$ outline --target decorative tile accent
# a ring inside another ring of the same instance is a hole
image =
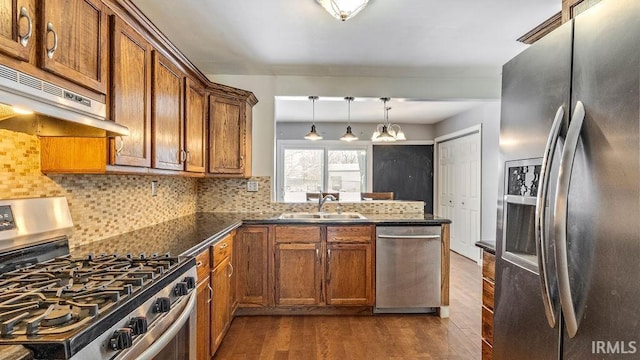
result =
[[[208,178],[199,180],[197,200],[197,208],[199,212],[217,212],[272,213],[292,211],[317,211],[317,203],[277,203],[271,201],[271,177],[254,177],[248,180],[259,182],[259,188],[257,192],[246,192],[247,179],[216,179]],[[424,204],[420,201],[367,201],[359,203],[346,203],[326,202],[324,209],[328,211],[335,211],[339,203],[343,211],[350,211],[372,214],[422,214],[424,210]]]
[[[54,196],[67,196],[75,229],[70,239],[70,247],[75,247],[108,237],[120,234],[190,214],[195,213],[197,180],[190,178],[155,176],[119,175],[59,175],[45,176],[40,171],[40,145],[38,137],[5,130],[0,130],[0,198],[7,199]],[[151,197],[151,182],[158,180],[158,196]]]

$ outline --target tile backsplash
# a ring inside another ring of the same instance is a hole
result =
[[[258,192],[247,192],[246,187],[247,179],[200,179],[198,184],[197,205],[198,211],[209,212],[246,212],[273,213],[291,211],[318,211],[316,202],[308,203],[280,203],[271,201],[271,177],[254,177],[249,180],[258,182]],[[424,210],[424,205],[422,201],[365,201],[357,203],[339,203],[343,211],[352,211],[373,214],[387,213],[392,214],[422,214]],[[323,208],[327,211],[335,211],[338,203],[327,202]]]
[[[70,246],[74,247],[115,235],[194,213],[196,209],[197,180],[189,178],[157,176],[119,175],[55,175],[45,176],[40,171],[40,146],[38,137],[0,129],[0,199],[7,199],[52,196],[65,196],[68,200],[75,229],[70,239]],[[158,181],[158,195],[151,197],[151,181]]]
[[[259,192],[246,191],[246,179],[201,179],[165,176],[120,175],[43,175],[40,170],[40,143],[37,136],[0,129],[0,199],[8,199],[53,196],[65,196],[68,200],[75,229],[70,239],[70,246],[74,248],[95,241],[191,214],[197,211],[222,212],[271,213],[289,211],[316,211],[316,204],[298,204],[276,203],[271,201],[271,177],[257,177],[250,179],[259,183]],[[388,201],[380,202],[369,202],[341,204],[343,210],[367,213],[418,214],[423,212],[423,202]],[[158,181],[157,196],[151,196],[151,181]],[[337,203],[326,203],[326,211],[335,211]]]

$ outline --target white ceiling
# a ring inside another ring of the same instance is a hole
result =
[[[361,76],[384,77],[424,77],[445,72],[462,76],[473,74],[498,74],[502,65],[525,48],[516,39],[560,10],[562,0],[370,0],[369,5],[355,17],[343,23],[335,19],[313,0],[131,0],[204,74],[248,75]],[[420,101],[394,105],[390,115],[411,123],[421,117],[427,122],[442,116],[429,114],[450,114],[455,106],[452,102]],[[277,107],[282,119],[309,118],[309,103],[282,100]],[[369,100],[370,109],[360,111],[354,103],[354,119],[364,118],[365,114],[382,113],[382,105]],[[326,104],[327,108],[335,107],[336,114],[346,114],[346,105]],[[469,104],[460,103],[457,112],[468,109]],[[319,118],[324,118],[322,108],[317,106]],[[303,97],[323,94],[298,94]]]

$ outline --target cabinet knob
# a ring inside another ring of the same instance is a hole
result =
[[[20,8],[19,19],[25,18],[27,21],[27,32],[25,35],[21,35],[19,36],[20,40],[20,44],[24,47],[28,46],[28,42],[32,35],[33,28],[32,19],[29,15],[27,10],[24,6]]]
[[[56,32],[52,23],[48,21],[47,26],[47,33],[49,33],[53,34],[53,38],[54,42],[52,47],[46,49],[48,58],[51,59],[53,58],[54,54],[58,47],[58,36]]]

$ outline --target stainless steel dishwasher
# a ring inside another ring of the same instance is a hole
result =
[[[441,226],[376,226],[376,297],[374,312],[379,313],[426,313],[436,311],[441,305]]]

